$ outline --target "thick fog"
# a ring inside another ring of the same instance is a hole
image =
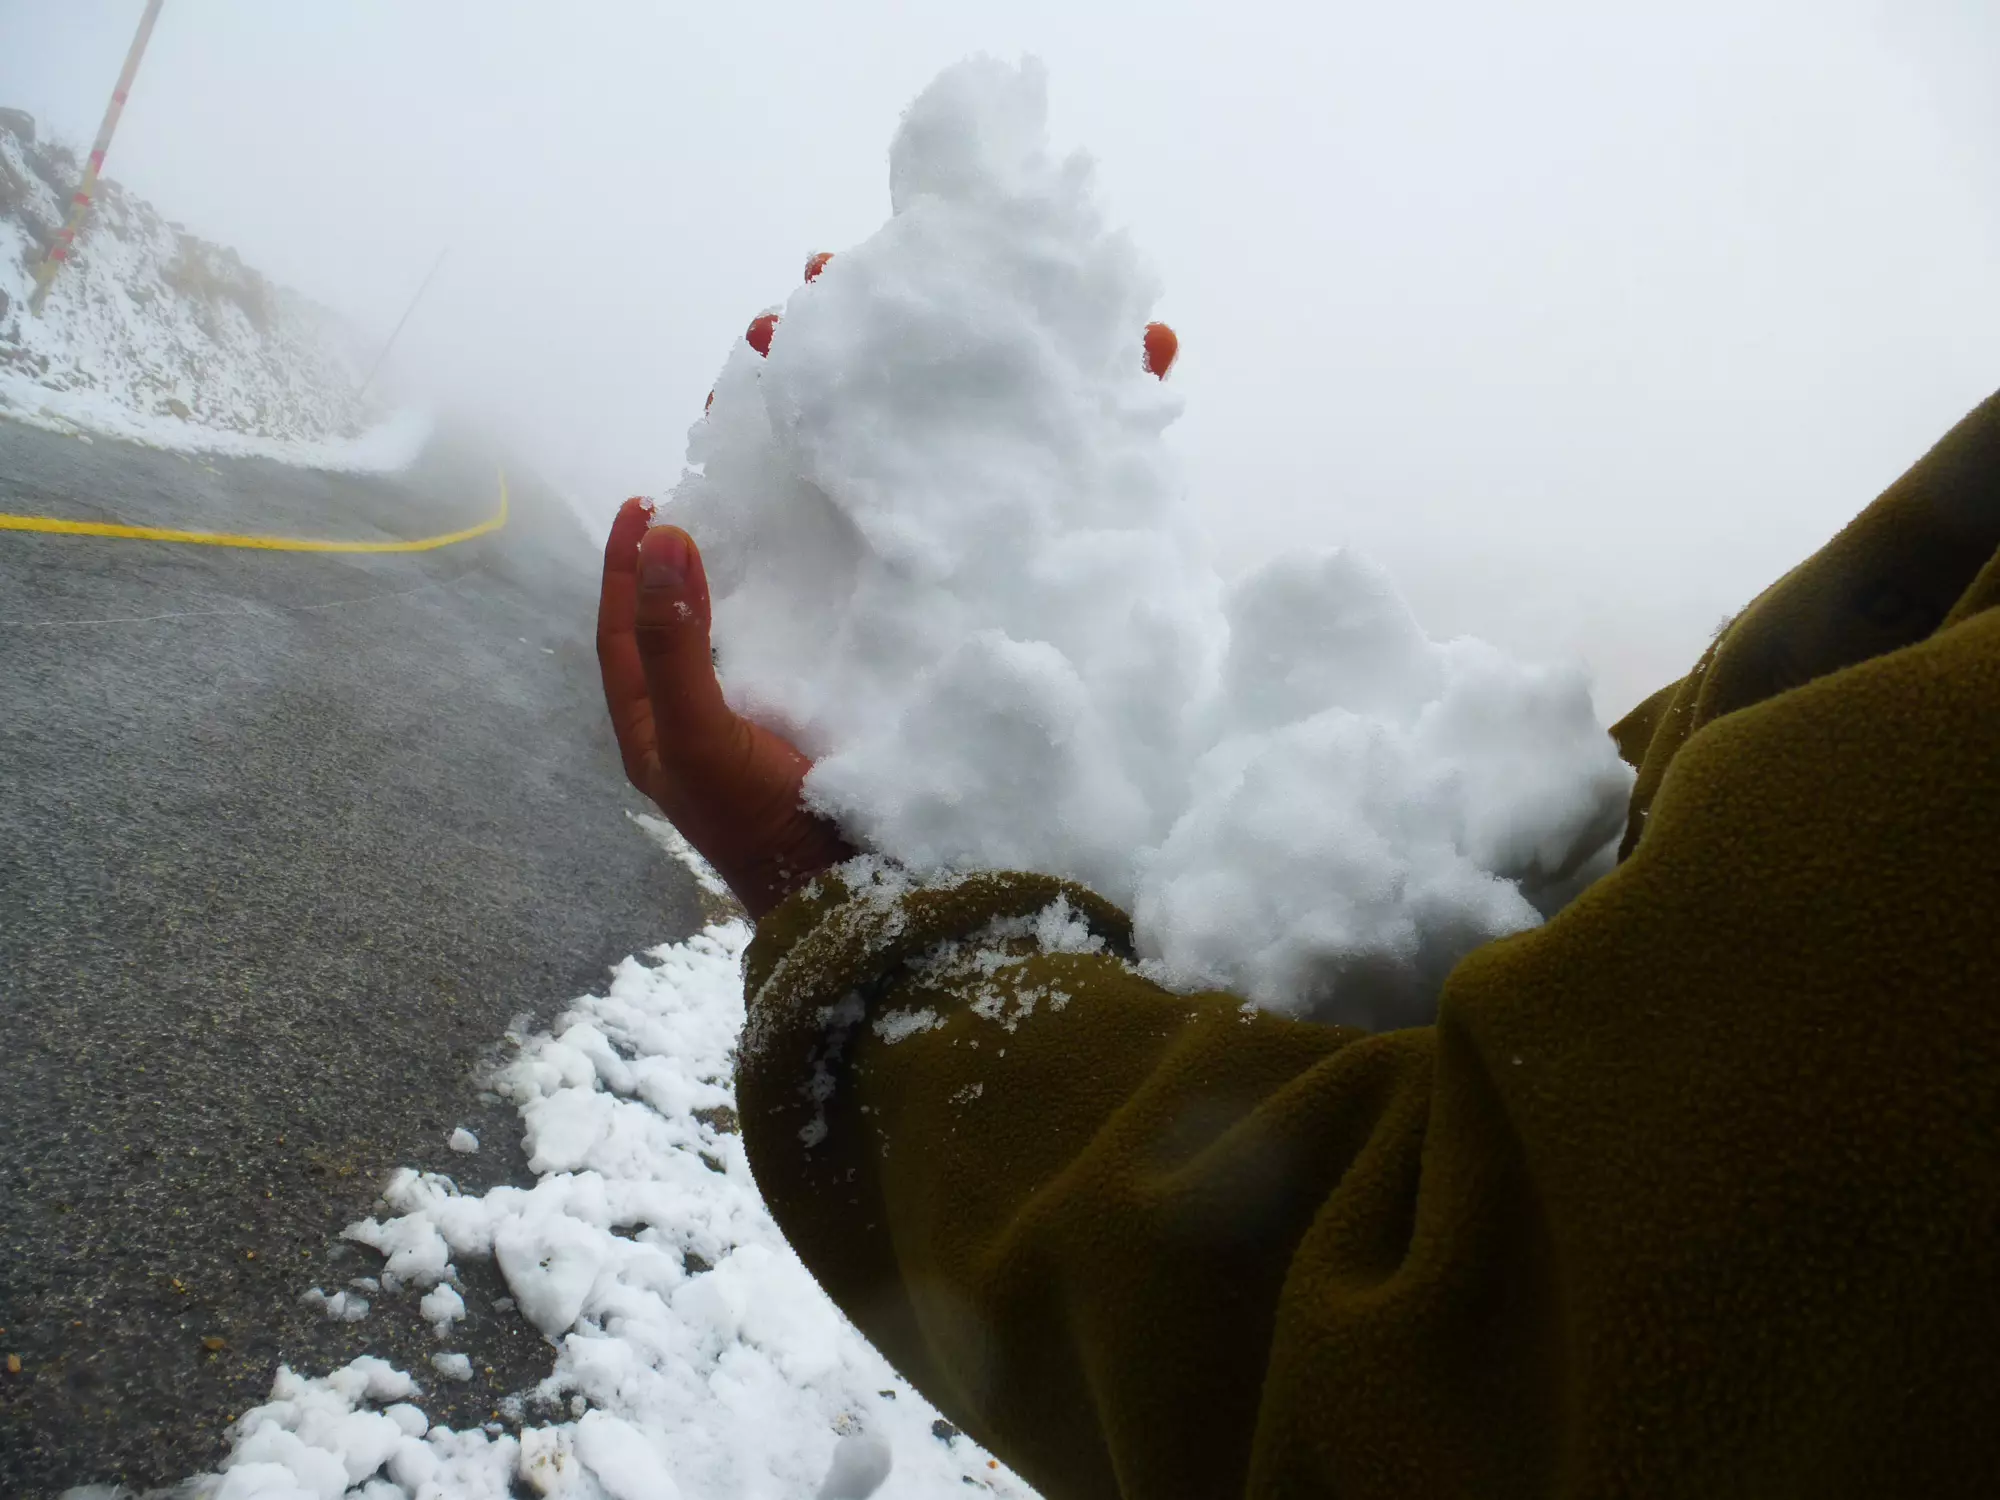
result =
[[[441,251],[445,264],[398,345],[393,378],[414,395],[476,413],[602,526],[623,494],[668,488],[717,366],[750,317],[792,290],[807,253],[858,241],[887,216],[885,149],[902,107],[942,66],[976,50],[1046,60],[1056,136],[1096,156],[1106,196],[1159,269],[1182,341],[1180,450],[1225,569],[1301,544],[1356,543],[1389,567],[1432,635],[1474,631],[1520,653],[1585,657],[1607,716],[1686,668],[1715,622],[1816,546],[2000,379],[1999,23],[1982,1],[1706,0],[1651,10],[1560,0],[1522,4],[1016,3],[707,6],[169,0],[106,169],[169,215],[384,337]],[[137,0],[0,1],[0,100],[87,144],[141,7]]]

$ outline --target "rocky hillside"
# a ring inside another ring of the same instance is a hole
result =
[[[0,110],[0,414],[181,447],[284,454],[280,449],[349,447],[378,433],[397,415],[359,392],[366,359],[354,338],[327,310],[265,278],[228,249],[197,238],[110,179],[100,181],[90,217],[40,316],[27,310],[35,269],[54,240],[81,172],[75,151],[38,135],[32,118],[17,110]]]

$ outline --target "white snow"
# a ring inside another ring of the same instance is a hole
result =
[[[733,901],[733,897],[726,884],[712,867],[685,839],[669,821],[649,814],[628,812],[627,816],[666,854],[680,863],[692,874],[698,886],[710,895],[726,901]]]
[[[414,462],[430,438],[434,425],[430,417],[413,410],[399,412],[351,437],[279,438],[207,428],[169,416],[132,410],[114,395],[92,390],[58,390],[0,369],[0,417],[74,437],[95,434],[172,451],[259,458],[310,469],[364,473],[398,472]]]
[[[893,1468],[893,1452],[882,1439],[870,1433],[851,1432],[842,1436],[836,1445],[831,1465],[817,1495],[817,1500],[865,1500],[876,1492]]]
[[[320,1307],[329,1319],[336,1321],[358,1322],[367,1316],[371,1308],[370,1298],[354,1290],[344,1290],[329,1294],[315,1286],[302,1295],[301,1301],[309,1305]]]
[[[519,1104],[536,1185],[467,1195],[441,1175],[404,1169],[388,1183],[381,1214],[346,1231],[390,1256],[383,1294],[428,1284],[419,1309],[445,1336],[465,1305],[454,1285],[458,1261],[494,1255],[522,1312],[551,1339],[552,1373],[514,1405],[527,1420],[519,1433],[431,1427],[417,1381],[370,1357],[316,1379],[281,1369],[270,1400],[242,1417],[221,1473],[192,1480],[191,1496],[502,1500],[517,1479],[536,1494],[574,1498],[676,1496],[688,1500],[863,1500],[969,1494],[1027,1498],[1034,1493],[964,1436],[942,1442],[931,1429],[939,1414],[886,1364],[828,1300],[783,1240],[759,1197],[731,1121],[733,1052],[744,1018],[740,960],[750,929],[736,919],[618,964],[605,995],[580,998],[547,1032],[525,1037],[496,1082]],[[1058,945],[1083,943],[1060,911],[1019,930]],[[470,1358],[446,1349],[430,1359],[436,1385],[472,1378]]]
[[[1429,1020],[1439,976],[1479,942],[1528,927],[1619,830],[1631,778],[1593,714],[1581,668],[1525,666],[1474,640],[1429,641],[1382,572],[1350,552],[1285,557],[1226,590],[1210,561],[1165,435],[1180,401],[1141,367],[1140,338],[1159,288],[1128,239],[1105,226],[1086,157],[1050,153],[1041,67],[977,59],[947,70],[910,107],[890,149],[891,219],[785,303],[766,359],[739,340],[689,441],[690,467],[658,518],[690,529],[708,558],[723,684],[735,706],[789,734],[817,760],[807,795],[866,845],[923,872],[1001,866],[1072,876],[1132,910],[1149,971],[1176,987],[1230,986],[1263,1005],[1381,1027]]]
[[[481,1147],[476,1135],[467,1128],[461,1126],[454,1129],[448,1139],[448,1147],[455,1152],[467,1154],[476,1153]]]
[[[434,1330],[440,1338],[446,1337],[452,1323],[466,1316],[466,1306],[460,1293],[447,1283],[440,1282],[423,1296],[419,1305],[422,1316],[433,1324]]]
[[[45,141],[30,145],[0,126],[0,415],[66,433],[97,433],[170,449],[262,457],[314,468],[374,471],[401,469],[413,461],[430,434],[430,420],[413,411],[396,411],[360,390],[369,356],[330,312],[254,273],[228,251],[190,236],[111,180],[103,180],[72,259],[62,267],[39,316],[27,310],[42,239],[63,224],[75,162]]]

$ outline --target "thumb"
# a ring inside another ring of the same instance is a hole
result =
[[[690,535],[676,526],[659,526],[647,531],[638,547],[635,637],[655,716],[658,753],[667,769],[726,743],[733,737],[737,718],[725,702],[713,669],[710,639],[711,617],[709,590],[701,557]]]

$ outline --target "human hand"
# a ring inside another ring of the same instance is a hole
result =
[[[754,920],[761,917],[816,874],[854,853],[832,825],[805,809],[800,790],[812,762],[786,739],[732,711],[724,699],[711,662],[709,591],[700,553],[687,533],[672,525],[651,529],[652,504],[634,497],[621,506],[607,543],[597,634],[598,653],[607,703],[628,777],[715,868]]]
[[[823,870],[855,853],[835,826],[804,807],[801,790],[812,761],[782,736],[735,713],[724,699],[712,665],[710,600],[704,566],[694,540],[677,526],[652,527],[652,502],[634,497],[622,505],[607,541],[596,641],[606,699],[628,778],[714,867],[753,918],[760,918]],[[1152,323],[1142,341],[1143,368],[1163,379],[1178,354],[1177,337],[1165,323]],[[778,318],[767,313],[752,322],[744,337],[760,355],[768,355]],[[807,262],[806,281],[815,279],[831,257],[820,253]]]

